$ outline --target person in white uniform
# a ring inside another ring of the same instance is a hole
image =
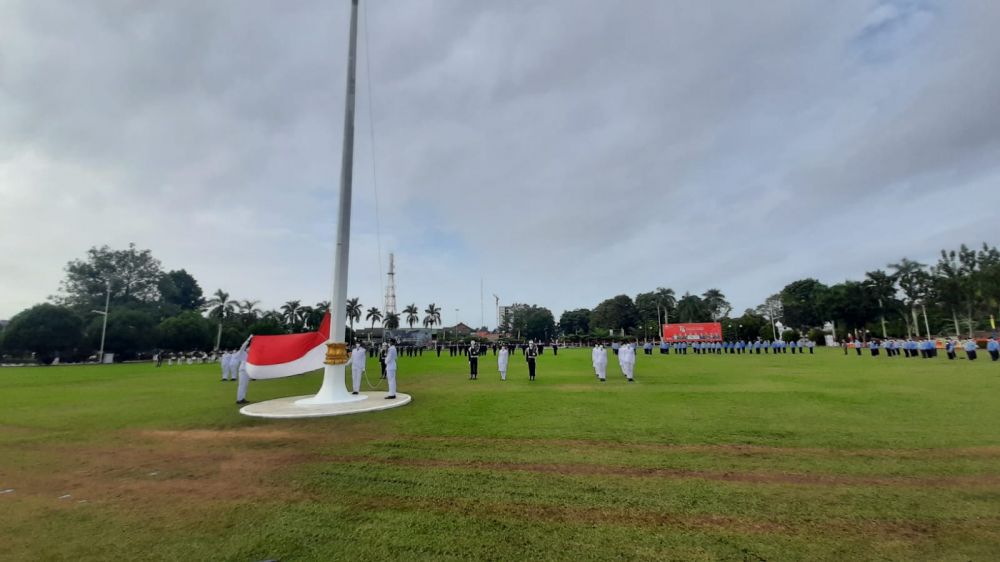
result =
[[[636,358],[635,346],[631,344],[622,347],[619,355],[624,355],[622,366],[623,370],[628,382],[634,382],[634,370]]]
[[[509,350],[506,344],[501,346],[498,355],[498,369],[500,373],[502,381],[505,381],[509,363]]]
[[[230,379],[230,368],[231,354],[227,352],[222,355],[221,361],[222,377],[221,381],[226,381]]]
[[[386,377],[388,381],[388,394],[385,399],[396,399],[396,392],[397,352],[395,345],[395,339],[390,339],[389,347],[386,353],[385,361]]]
[[[230,365],[238,371],[238,375],[237,404],[243,404],[247,403],[246,396],[250,379],[246,367],[247,356],[248,356],[247,350],[251,342],[253,336],[251,335],[246,340],[238,351],[231,355]]]
[[[602,345],[600,343],[595,351],[595,367],[598,379],[602,382],[606,382],[606,377],[608,358],[606,348]]]
[[[367,350],[358,342],[352,351],[350,360],[352,377],[352,394],[355,395],[359,394],[362,376],[366,369]]]
[[[597,367],[598,355],[600,347],[600,344],[595,344],[592,350],[592,364],[595,374],[599,379],[599,372]]]

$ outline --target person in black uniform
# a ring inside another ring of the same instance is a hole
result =
[[[529,341],[527,348],[525,351],[525,357],[528,365],[529,373],[529,381],[534,381],[536,373],[536,359],[538,355],[538,349],[533,341]]]
[[[386,379],[386,358],[388,350],[388,345],[384,342],[380,347],[378,354],[378,357],[381,369],[381,379]]]
[[[468,360],[470,368],[470,380],[477,380],[478,370],[479,346],[478,342],[472,341],[468,349]]]
[[[558,343],[555,341],[553,341],[551,345],[552,345],[553,353],[554,356],[557,356],[558,352]]]

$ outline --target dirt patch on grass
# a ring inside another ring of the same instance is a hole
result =
[[[137,432],[139,436],[157,439],[184,441],[228,441],[241,440],[264,441],[299,441],[309,438],[310,434],[285,430],[281,430],[264,427],[253,427],[244,429],[222,430],[197,429],[189,430],[149,430]]]
[[[591,508],[506,502],[486,503],[460,498],[437,499],[384,497],[360,497],[352,499],[360,509],[371,510],[426,511],[455,514],[475,518],[497,518],[590,526],[623,524],[630,527],[663,528],[684,531],[734,532],[744,534],[779,534],[796,536],[836,536],[899,540],[910,542],[933,539],[945,533],[973,533],[979,535],[989,535],[1000,523],[998,519],[988,520],[941,522],[895,520],[863,520],[827,519],[794,522],[756,519],[715,514],[670,513],[635,509]]]
[[[461,443],[485,447],[518,447],[599,448],[615,450],[654,451],[720,454],[740,456],[803,456],[833,458],[848,457],[875,457],[908,459],[939,458],[1000,458],[1000,446],[920,449],[852,449],[805,447],[782,447],[746,444],[703,444],[637,443],[592,440],[552,439],[484,438],[440,436],[407,436],[407,439],[426,442]]]
[[[319,458],[315,453],[291,447],[259,449],[241,447],[241,441],[226,448],[211,440],[201,441],[166,439],[153,446],[146,444],[121,444],[115,447],[66,446],[45,449],[46,471],[26,469],[5,473],[5,485],[16,489],[19,496],[49,498],[54,501],[69,494],[72,504],[84,499],[89,502],[124,504],[137,509],[152,508],[159,505],[184,505],[189,507],[224,501],[255,500],[280,497],[284,501],[308,496],[305,492],[288,485],[280,476],[286,470]]]
[[[410,466],[417,467],[501,471],[516,471],[555,474],[570,476],[609,476],[674,479],[694,479],[729,482],[790,485],[831,486],[904,486],[927,487],[1000,487],[1000,476],[992,475],[926,477],[917,478],[757,472],[710,471],[589,464],[494,462],[486,461],[461,461],[441,459],[418,459],[355,457],[336,457],[323,459],[329,461]]]

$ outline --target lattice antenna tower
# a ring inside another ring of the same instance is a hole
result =
[[[386,289],[384,308],[386,316],[397,313],[396,298],[395,273],[394,268],[394,254],[390,253],[389,258],[388,281]]]

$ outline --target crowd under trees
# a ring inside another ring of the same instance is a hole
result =
[[[721,322],[725,339],[773,338],[773,324],[780,322],[788,331],[777,336],[787,338],[805,335],[822,343],[822,325],[832,320],[841,339],[850,334],[865,337],[975,336],[992,328],[992,316],[1000,316],[1000,251],[984,243],[980,249],[942,250],[936,263],[923,264],[906,258],[866,273],[864,278],[827,285],[812,277],[792,282],[757,306],[736,317],[722,290],[712,288],[700,294],[685,293],[678,296],[673,289],[661,287],[635,296],[616,295],[593,307],[564,311],[557,323],[551,311],[543,306],[521,303],[510,306],[498,329],[506,338],[581,341],[613,336],[646,339],[658,338],[661,323]],[[166,271],[149,250],[140,250],[133,245],[119,251],[105,246],[91,248],[84,258],[68,262],[59,295],[14,316],[0,335],[0,356],[22,358],[31,354],[44,363],[58,356],[66,360],[82,360],[94,354],[100,345],[103,309],[108,305],[105,350],[124,360],[159,351],[206,351],[237,348],[249,334],[282,334],[316,330],[331,305],[327,300],[311,304],[292,299],[274,310],[262,310],[257,300],[237,299],[220,289],[206,297],[196,279],[183,269]],[[441,307],[433,302],[424,308],[410,303],[398,314],[386,314],[375,306],[366,308],[354,297],[345,304],[351,338],[356,328],[442,328]]]

